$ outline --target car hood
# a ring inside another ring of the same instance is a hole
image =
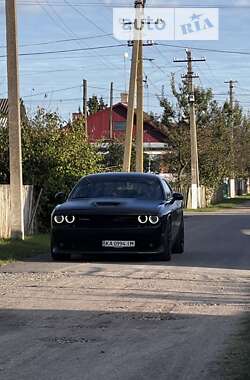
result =
[[[132,215],[137,214],[154,215],[158,215],[165,202],[163,201],[153,201],[133,199],[118,199],[108,198],[103,199],[97,198],[99,199],[84,199],[70,200],[60,205],[55,208],[54,212],[58,213],[62,213],[73,212],[77,214],[81,213],[88,214],[88,213],[95,214],[130,214]]]

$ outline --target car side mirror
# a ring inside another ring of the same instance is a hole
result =
[[[182,194],[178,192],[174,192],[172,196],[173,196],[173,200],[176,201],[182,201],[184,199]]]
[[[60,192],[56,193],[55,197],[55,201],[59,204],[61,204],[65,202],[66,198],[65,193],[63,192]]]

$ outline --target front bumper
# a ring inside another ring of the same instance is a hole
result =
[[[92,254],[110,254],[121,255],[138,254],[142,255],[151,254],[155,254],[155,255],[164,253],[164,243],[165,235],[162,231],[161,226],[157,227],[136,229],[73,229],[64,227],[52,229],[51,238],[51,252],[55,255],[78,254],[83,254],[87,255]],[[102,240],[135,241],[135,247],[118,248],[102,247]]]

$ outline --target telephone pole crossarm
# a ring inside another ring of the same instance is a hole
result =
[[[146,1],[147,0],[135,0],[135,8],[145,7]]]
[[[189,62],[187,59],[183,60],[178,59],[174,59],[173,62],[176,63],[185,63]],[[205,62],[206,60],[206,58],[203,58],[199,59],[192,59],[192,62]]]
[[[180,77],[187,79],[198,79],[199,77],[199,75],[197,74],[184,74]]]

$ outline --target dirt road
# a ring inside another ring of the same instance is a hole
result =
[[[250,216],[240,210],[233,215],[198,215],[185,217],[186,235],[186,254],[174,256],[171,263],[158,262],[151,259],[129,261],[125,257],[114,262],[107,258],[63,263],[51,263],[48,257],[14,264],[0,268],[0,379],[11,380],[57,380],[82,379],[86,380],[195,379],[213,379],[222,378],[216,375],[220,356],[226,347],[231,335],[237,330],[242,316],[249,308],[250,280]]]

